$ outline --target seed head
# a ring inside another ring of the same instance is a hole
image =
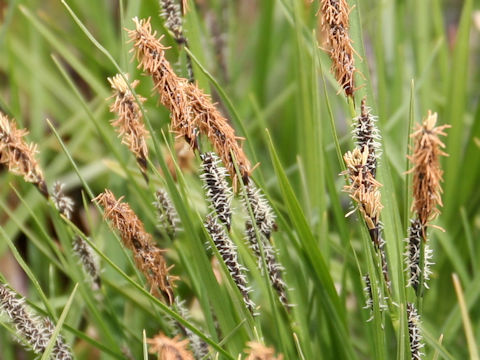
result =
[[[98,258],[86,241],[79,236],[75,236],[73,240],[73,245],[72,247],[74,252],[78,257],[82,265],[84,271],[91,279],[93,283],[93,289],[100,289],[100,274]]]
[[[243,203],[246,210],[248,213],[248,204],[250,204],[255,222],[260,231],[265,237],[266,239],[270,239],[271,235],[273,231],[277,230],[277,225],[275,221],[275,215],[273,210],[268,202],[265,198],[260,189],[257,188],[252,180],[249,180],[245,187],[246,194],[246,198],[243,199]]]
[[[417,360],[421,360],[424,355],[425,354],[421,351],[424,346],[422,340],[422,336],[420,330],[418,326],[420,323],[420,317],[413,303],[407,303],[407,309],[408,327],[409,333],[410,347],[412,359]]]
[[[327,36],[327,50],[332,60],[332,70],[339,84],[344,90],[346,95],[352,97],[355,90],[354,83],[354,73],[356,72],[354,56],[354,50],[352,46],[352,41],[349,35],[349,17],[350,9],[346,0],[321,0],[321,7],[320,11],[321,15],[322,30]]]
[[[164,229],[171,238],[174,238],[176,233],[178,229],[179,218],[176,210],[166,190],[162,189],[158,189],[155,194],[156,200],[153,204],[158,212],[158,227]]]
[[[65,184],[58,181],[55,181],[53,185],[52,195],[51,196],[57,210],[62,214],[68,219],[71,219],[71,217],[75,203],[70,197],[66,196],[63,189],[64,189]]]
[[[248,178],[250,171],[250,164],[242,148],[238,143],[239,138],[235,134],[234,130],[225,118],[212,103],[211,98],[194,84],[189,83],[189,81],[176,75],[166,58],[164,52],[166,48],[160,42],[161,38],[156,39],[156,32],[152,32],[150,20],[133,18],[137,29],[128,31],[130,39],[134,44],[134,51],[140,67],[152,77],[156,89],[160,95],[160,102],[171,111],[171,127],[172,131],[185,138],[192,148],[198,149],[197,137],[199,132],[207,137],[222,160],[235,184],[237,180],[234,161],[237,163],[242,179]]]
[[[204,183],[204,189],[212,210],[217,214],[219,220],[230,230],[231,226],[232,209],[231,207],[232,197],[232,192],[226,178],[228,174],[225,168],[221,164],[220,159],[212,152],[208,152],[200,155],[202,162],[202,174],[200,176]]]
[[[110,111],[117,114],[118,118],[110,122],[115,128],[120,137],[122,137],[122,143],[126,145],[135,156],[142,173],[146,176],[147,167],[148,149],[146,140],[150,135],[143,122],[143,115],[139,105],[124,78],[120,73],[108,79],[114,92],[113,96],[115,100],[111,106]],[[134,80],[130,85],[133,90],[138,85],[138,81]],[[143,103],[146,99],[137,95],[139,102]],[[125,78],[128,78],[128,74],[124,74]]]
[[[106,191],[93,200],[105,208],[104,217],[112,222],[114,228],[118,229],[124,245],[132,251],[136,265],[142,272],[151,286],[151,290],[155,296],[160,296],[171,305],[174,301],[173,284],[177,277],[168,274],[172,267],[168,267],[162,254],[166,250],[161,250],[154,245],[151,235],[145,231],[143,224],[130,207],[128,203],[121,203],[122,198],[117,200],[110,190],[104,190]]]
[[[160,16],[164,19],[166,28],[173,33],[175,40],[180,44],[186,41],[183,35],[183,24],[181,11],[180,4],[176,3],[175,0],[160,0],[160,5],[161,9]]]
[[[207,216],[205,223],[205,227],[213,241],[225,264],[231,276],[241,293],[245,304],[252,314],[254,314],[255,306],[254,302],[250,299],[249,295],[250,289],[247,285],[247,278],[245,274],[246,268],[238,262],[237,248],[230,238],[228,236],[223,227],[217,221],[216,217]]]
[[[12,174],[23,176],[25,181],[33,183],[44,196],[48,198],[48,189],[41,169],[35,157],[37,150],[37,145],[33,143],[28,144],[23,137],[29,133],[24,129],[18,129],[14,120],[9,120],[8,117],[0,112],[0,164],[6,165]]]
[[[370,318],[366,321],[369,322],[374,319],[374,316],[373,289],[372,291],[371,280],[369,274],[366,274],[363,278],[365,283],[364,292],[366,300],[366,305],[362,308],[370,310]],[[383,297],[379,286],[377,284],[378,295],[377,293],[378,304],[380,312],[388,310],[386,303],[387,297]]]
[[[179,340],[179,335],[173,338],[169,338],[160,332],[159,334],[152,338],[147,340],[147,342],[150,346],[149,352],[153,354],[157,354],[159,360],[194,360],[193,356],[187,349],[188,344],[188,340]]]
[[[411,208],[416,212],[423,226],[437,217],[439,213],[437,206],[443,206],[441,195],[443,193],[441,186],[443,171],[440,166],[440,157],[449,155],[442,150],[445,146],[443,142],[439,139],[439,136],[446,136],[445,129],[450,127],[450,125],[435,126],[437,121],[437,114],[429,111],[427,118],[423,121],[422,125],[417,125],[416,131],[410,135],[414,140],[414,152],[409,158],[413,164],[413,168],[408,172],[413,172],[413,194],[414,200]]]

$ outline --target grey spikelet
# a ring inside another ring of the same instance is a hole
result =
[[[277,261],[276,257],[277,253],[270,242],[261,234],[259,234],[261,238],[268,275],[271,283],[278,295],[280,301],[287,309],[292,306],[288,303],[287,293],[287,286],[283,278],[284,267]],[[251,220],[247,220],[245,227],[245,237],[249,246],[253,251],[257,259],[257,265],[260,270],[263,270],[263,261],[259,243],[256,234],[256,232]]]
[[[155,194],[156,200],[153,204],[157,210],[158,216],[158,227],[165,230],[168,235],[172,238],[174,238],[178,230],[179,219],[178,214],[167,192],[163,189],[158,189]]]
[[[245,274],[246,268],[238,262],[237,248],[225,231],[223,226],[218,223],[215,217],[207,216],[205,223],[205,226],[224,262],[233,280],[243,296],[244,303],[253,315],[256,306],[249,296],[250,289],[247,285],[247,279]]]
[[[246,196],[243,200],[244,206],[248,214],[248,204],[250,204],[254,219],[259,230],[265,237],[266,239],[270,239],[272,232],[276,230],[277,226],[275,220],[275,215],[270,205],[261,192],[261,190],[257,188],[252,180],[249,180],[245,186]]]
[[[58,211],[62,214],[68,219],[70,219],[73,211],[74,205],[74,201],[69,197],[65,195],[64,190],[64,184],[58,181],[55,181],[52,190],[51,197]]]
[[[92,282],[92,287],[95,291],[100,288],[100,272],[99,268],[98,259],[89,244],[83,239],[79,236],[75,236],[73,240],[72,248],[74,252],[78,257],[86,274],[91,278]]]
[[[431,261],[433,254],[432,250],[425,242],[424,249],[423,270],[421,267],[421,246],[423,239],[422,231],[423,231],[421,222],[418,218],[412,220],[409,229],[409,237],[405,240],[406,244],[405,259],[406,268],[405,270],[408,274],[408,278],[407,287],[412,286],[417,292],[420,281],[420,277],[423,276],[423,284],[428,290],[428,284],[427,282],[430,278],[431,272],[430,267],[433,263]]]
[[[372,291],[371,280],[369,274],[366,274],[363,278],[365,283],[364,292],[366,300],[366,305],[362,308],[370,310],[370,318],[366,321],[369,322],[374,319],[374,316],[373,289]],[[377,286],[378,293],[377,296],[378,300],[378,304],[380,312],[384,311],[388,309],[387,305],[385,303],[387,298],[382,296],[380,288]]]
[[[228,175],[227,170],[222,166],[219,158],[212,152],[208,152],[200,155],[202,162],[202,174],[200,176],[204,183],[204,188],[207,197],[210,203],[210,207],[217,215],[220,221],[230,230],[231,226],[232,208],[231,209],[232,195],[232,191],[226,179]]]
[[[409,333],[410,347],[412,359],[417,360],[421,360],[425,354],[421,351],[424,346],[422,336],[418,325],[419,325],[420,321],[420,317],[413,303],[407,303],[407,309],[408,327]]]

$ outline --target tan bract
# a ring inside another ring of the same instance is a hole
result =
[[[445,148],[445,144],[439,139],[439,136],[446,136],[445,129],[450,127],[450,125],[435,126],[437,121],[437,113],[433,113],[429,111],[427,117],[421,125],[417,124],[416,131],[410,135],[414,140],[414,150],[412,155],[408,157],[413,162],[413,168],[408,172],[413,172],[413,194],[414,200],[411,208],[416,212],[423,226],[437,217],[440,212],[437,206],[443,206],[441,195],[443,191],[441,185],[443,178],[443,171],[440,166],[440,156],[449,156],[441,149]]]
[[[170,338],[161,333],[150,339],[147,339],[147,342],[150,346],[149,352],[153,354],[157,354],[159,360],[195,360],[191,352],[187,350],[187,348],[189,341],[185,339],[180,341],[178,334],[175,338]]]
[[[29,133],[26,129],[18,129],[14,120],[9,120],[6,115],[0,113],[0,163],[6,165],[9,171],[16,175],[23,176],[24,180],[35,184],[39,190],[44,196],[48,197],[48,191],[42,171],[34,155],[38,153],[36,144],[32,143],[28,144],[23,137]]]
[[[113,96],[115,99],[114,103],[110,106],[110,111],[117,114],[118,118],[110,123],[115,127],[117,132],[122,139],[122,143],[126,145],[135,156],[138,163],[141,169],[142,173],[146,173],[147,166],[148,150],[146,140],[149,136],[149,132],[146,129],[143,120],[143,115],[139,105],[124,78],[119,73],[113,77],[108,79],[114,92]],[[134,80],[130,85],[133,90],[138,85],[138,81]],[[138,101],[142,104],[146,99],[137,95]],[[123,75],[128,79],[128,74]]]
[[[246,179],[250,174],[250,164],[242,148],[237,141],[241,139],[236,136],[234,130],[223,115],[219,112],[212,102],[210,97],[195,85],[187,80],[176,75],[166,57],[164,51],[168,48],[163,46],[151,28],[150,19],[141,19],[133,18],[137,29],[128,31],[129,36],[134,45],[134,51],[139,62],[139,66],[152,77],[155,90],[160,94],[160,102],[171,111],[171,127],[172,131],[185,138],[193,149],[198,149],[198,142],[197,137],[199,132],[207,136],[216,151],[219,155],[232,178],[234,183],[238,180],[235,171],[234,160],[237,164],[242,178]]]
[[[283,355],[275,356],[275,349],[267,347],[263,344],[259,342],[252,341],[247,343],[249,349],[245,350],[248,355],[247,360],[283,360]]]
[[[139,270],[143,273],[150,285],[152,293],[157,297],[160,296],[171,305],[174,301],[173,284],[177,277],[168,274],[173,266],[168,267],[162,253],[166,251],[158,248],[153,242],[151,235],[145,231],[143,224],[130,207],[128,203],[121,203],[122,197],[117,200],[110,190],[106,190],[93,200],[105,208],[104,217],[112,222],[113,226],[119,231],[122,240],[125,246],[131,250],[134,256],[135,263]]]

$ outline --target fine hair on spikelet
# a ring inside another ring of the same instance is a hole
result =
[[[122,197],[117,200],[111,191],[107,189],[93,200],[105,208],[104,217],[112,222],[114,228],[119,231],[123,244],[132,251],[136,266],[143,273],[151,287],[151,290],[155,296],[160,297],[170,305],[173,304],[174,298],[173,288],[176,277],[169,274],[169,272],[173,266],[168,267],[165,259],[162,254],[165,250],[159,249],[153,242],[151,235],[145,231],[143,224],[127,203],[122,202]]]
[[[33,183],[44,196],[48,198],[49,194],[43,173],[35,157],[37,150],[37,145],[33,143],[28,144],[24,138],[29,132],[25,129],[18,129],[15,121],[8,118],[7,116],[0,112],[0,163],[5,165],[11,173],[22,176],[26,182]]]
[[[44,353],[53,334],[55,326],[49,318],[41,318],[32,314],[30,310],[26,306],[24,298],[18,298],[15,292],[11,290],[4,284],[0,282],[0,313],[5,313],[16,330],[16,334],[20,339],[24,345],[31,349],[34,353],[40,355]],[[63,338],[60,334],[56,339],[51,355],[53,359],[69,360],[73,358],[69,348],[64,342]]]
[[[165,56],[166,47],[160,42],[161,38],[156,38],[156,32],[152,32],[151,24],[149,19],[138,20],[134,17],[135,29],[127,31],[134,46],[133,51],[139,63],[138,67],[142,69],[153,78],[155,90],[160,94],[160,102],[171,111],[171,127],[172,131],[185,138],[192,148],[198,149],[198,132],[207,137],[227,169],[233,181],[234,189],[238,181],[235,166],[235,162],[238,167],[242,180],[246,181],[251,173],[250,163],[238,141],[242,138],[236,136],[234,130],[227,120],[213,104],[210,97],[194,84],[189,83],[187,79],[177,76]]]
[[[163,334],[161,332],[152,338],[146,340],[149,345],[149,353],[157,355],[159,360],[194,360],[192,353],[187,349],[188,343],[188,339],[180,340],[180,336],[175,336],[174,338],[170,338]]]
[[[428,281],[432,272],[430,268],[433,264],[431,260],[433,256],[433,250],[429,247],[428,243],[424,243],[423,256],[423,262],[421,258],[422,256],[421,250],[423,235],[422,224],[418,218],[411,221],[408,237],[405,241],[406,242],[405,259],[406,268],[405,269],[408,275],[407,287],[412,286],[417,291],[423,275],[423,284],[428,290]]]
[[[325,45],[332,61],[332,71],[338,83],[343,89],[347,96],[352,97],[355,91],[354,80],[354,75],[356,71],[354,55],[355,52],[352,45],[352,41],[349,34],[349,19],[350,9],[346,0],[320,0],[321,7],[319,11],[321,17],[322,31],[326,34],[327,40]]]
[[[128,79],[128,74],[118,74],[113,77],[107,78],[114,92],[112,96],[115,102],[109,107],[111,112],[117,114],[117,118],[110,122],[122,139],[122,143],[125,144],[134,155],[145,179],[147,179],[147,163],[148,153],[147,140],[149,133],[143,121],[143,115],[138,102],[143,103],[146,99],[137,95],[138,103],[124,78]],[[138,85],[138,81],[136,80],[129,85],[133,89]]]
[[[412,303],[407,303],[407,315],[408,325],[409,337],[411,356],[413,360],[420,360],[424,357],[424,353],[421,351],[424,346],[423,339],[420,330],[419,326],[420,322],[420,317],[414,304]]]

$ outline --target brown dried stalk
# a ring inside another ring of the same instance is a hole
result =
[[[161,38],[156,38],[156,32],[152,32],[150,19],[133,19],[137,29],[128,31],[130,39],[134,44],[134,51],[139,62],[139,66],[150,75],[160,96],[161,103],[171,111],[171,129],[180,136],[184,136],[192,148],[198,149],[197,136],[199,132],[207,136],[226,167],[235,184],[238,179],[235,171],[234,160],[237,164],[242,177],[245,181],[250,174],[250,163],[238,142],[239,138],[235,134],[234,130],[213,104],[210,97],[194,84],[190,84],[187,80],[176,75],[166,58],[164,52],[167,48],[160,43]]]
[[[110,111],[117,114],[118,118],[110,123],[115,127],[117,132],[122,139],[122,143],[126,145],[135,156],[142,173],[146,178],[148,151],[146,140],[149,134],[143,122],[143,115],[139,105],[129,88],[127,83],[120,73],[109,79],[108,80],[114,92],[113,96],[115,99],[114,103],[110,106]],[[139,84],[138,80],[134,80],[130,85],[133,90]],[[143,103],[146,99],[137,95],[139,102]],[[128,79],[128,74],[123,75]]]
[[[437,206],[443,206],[441,195],[443,191],[441,185],[443,178],[443,171],[440,166],[440,156],[449,156],[441,149],[445,148],[445,144],[439,139],[439,136],[446,136],[445,129],[450,127],[450,125],[435,126],[437,121],[437,113],[433,113],[429,111],[421,126],[417,124],[416,131],[410,135],[415,141],[413,154],[407,157],[413,162],[413,167],[409,172],[413,172],[413,195],[414,199],[411,210],[415,211],[423,226],[432,221],[438,216],[440,212]]]
[[[354,82],[354,73],[357,71],[355,67],[354,52],[352,45],[352,41],[349,35],[349,17],[350,9],[346,0],[321,0],[321,6],[320,10],[321,16],[322,29],[327,36],[327,50],[332,60],[332,71],[341,87],[343,87],[346,95],[352,97],[355,91]]]
[[[6,165],[12,174],[23,176],[25,181],[33,183],[42,194],[48,198],[48,189],[41,169],[35,157],[37,150],[37,145],[33,143],[28,144],[23,137],[29,133],[26,129],[18,129],[14,120],[9,120],[8,117],[0,112],[0,164]]]
[[[275,350],[272,348],[266,347],[263,343],[257,342],[252,341],[247,343],[249,348],[245,352],[250,355],[245,360],[283,360],[283,355],[275,356]]]
[[[168,274],[173,266],[168,267],[162,253],[166,251],[158,248],[154,245],[151,235],[145,231],[143,224],[130,207],[128,203],[121,203],[122,197],[117,200],[110,190],[106,190],[93,200],[104,207],[105,210],[104,217],[112,222],[114,227],[119,231],[124,245],[132,251],[136,265],[145,276],[151,287],[151,290],[156,297],[161,297],[171,305],[174,303],[174,295],[173,291],[174,281],[178,278]]]
[[[170,338],[161,333],[150,339],[147,339],[147,342],[150,346],[149,352],[153,354],[157,354],[159,360],[194,360],[194,358],[190,351],[187,350],[188,340],[179,340],[179,336],[173,337],[175,338]]]

